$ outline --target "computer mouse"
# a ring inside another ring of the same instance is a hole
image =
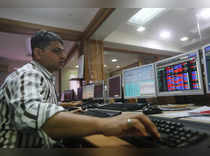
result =
[[[156,105],[150,105],[148,106],[143,109],[143,113],[148,115],[151,114],[158,114],[162,113],[162,110]]]

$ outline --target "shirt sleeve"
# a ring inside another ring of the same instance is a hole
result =
[[[33,128],[34,129],[41,129],[42,125],[51,117],[57,113],[65,110],[64,108],[55,104],[51,103],[47,103],[45,99],[43,101],[46,88],[47,87],[44,79],[42,75],[40,73],[36,72],[35,73],[31,72],[25,72],[21,74],[20,74],[9,81],[7,86],[6,89],[6,93],[10,104],[13,108],[15,125],[18,130],[25,129]]]

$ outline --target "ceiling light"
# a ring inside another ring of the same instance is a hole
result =
[[[104,67],[106,67],[108,66],[104,64]]]
[[[199,12],[198,16],[204,19],[206,19],[210,17],[210,8],[204,8],[206,9],[202,9],[200,13]]]
[[[179,40],[183,41],[183,42],[188,40],[190,38],[186,37],[183,37]]]
[[[116,68],[120,68],[119,64],[118,66],[117,64]]]
[[[135,15],[131,17],[128,21],[129,22],[133,24],[137,24],[142,25],[146,24],[148,22],[159,15],[165,10],[167,9],[165,8],[144,8],[142,9],[135,14]]]
[[[79,65],[74,66],[77,68],[79,68]]]
[[[140,26],[137,30],[138,32],[142,32],[146,30],[146,28],[142,26]]]
[[[119,59],[114,59],[116,58],[112,59],[112,62],[117,62],[118,60]]]
[[[164,39],[166,39],[170,38],[171,35],[170,32],[166,31],[162,31],[160,34],[160,37]]]

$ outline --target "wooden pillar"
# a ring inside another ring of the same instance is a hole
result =
[[[104,46],[102,41],[90,40],[85,40],[83,44],[84,48],[85,64],[85,75],[84,77],[86,82],[92,80],[90,81],[104,80]]]

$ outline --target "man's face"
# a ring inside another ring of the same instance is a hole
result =
[[[50,72],[53,72],[62,68],[63,66],[64,68],[65,59],[64,52],[64,48],[62,44],[58,41],[52,41],[49,46],[44,49],[41,55],[40,59],[40,63],[46,67]]]

